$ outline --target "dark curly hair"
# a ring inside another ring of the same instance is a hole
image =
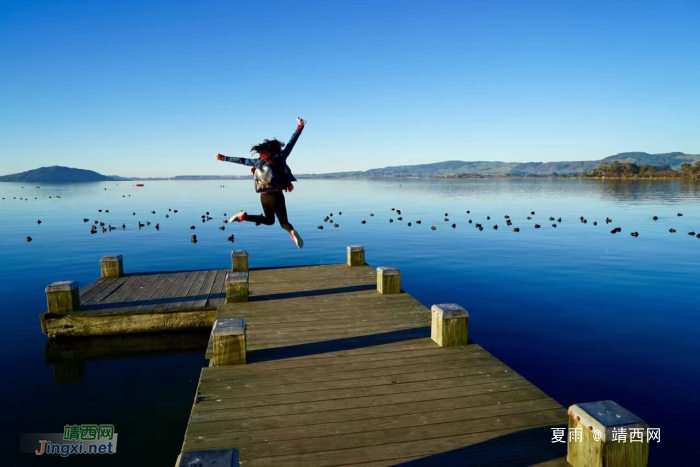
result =
[[[273,157],[280,155],[285,144],[285,143],[275,139],[270,140],[266,139],[262,143],[252,146],[251,151],[260,154],[264,153],[268,154]]]

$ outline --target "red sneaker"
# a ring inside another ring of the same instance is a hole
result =
[[[290,231],[290,236],[298,248],[303,248],[303,240],[299,234],[294,230]]]
[[[229,223],[234,222],[240,222],[245,221],[247,214],[245,211],[243,211],[233,216],[229,219]]]

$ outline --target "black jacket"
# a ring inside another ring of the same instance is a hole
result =
[[[258,158],[225,157],[227,162],[236,163],[256,168],[253,175],[256,192],[261,193],[275,191],[287,190],[292,182],[296,180],[286,162],[300,135],[304,128],[298,126],[289,141],[285,146],[281,154],[274,157],[269,161]]]

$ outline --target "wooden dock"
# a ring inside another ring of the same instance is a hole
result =
[[[229,270],[209,270],[121,275],[117,277],[102,277],[79,291],[80,308],[71,313],[61,314],[47,312],[41,316],[42,330],[51,338],[139,333],[212,328],[215,307],[225,302],[225,277]]]
[[[431,311],[406,293],[382,295],[377,292],[377,272],[369,266],[350,267],[346,264],[250,272],[250,302],[219,305],[216,319],[231,317],[246,319],[248,365],[203,368],[182,451],[238,448],[241,465],[262,466],[285,466],[390,465],[409,463],[472,465],[530,465],[540,463],[565,466],[566,445],[552,443],[552,427],[566,427],[567,410],[475,343],[455,348],[442,348],[430,339]],[[210,341],[208,357],[214,352]]]
[[[367,266],[363,247],[348,247],[348,264],[260,269],[249,269],[247,252],[233,251],[231,269],[124,275],[122,256],[102,257],[102,277],[81,291],[76,281],[55,282],[46,288],[47,312],[41,315],[42,329],[51,338],[61,338],[47,345],[46,361],[55,365],[56,380],[69,384],[82,378],[85,360],[153,354],[171,350],[205,351],[211,365],[202,371],[177,466],[244,466],[446,465],[647,466],[649,441],[626,444],[612,434],[617,428],[650,430],[643,421],[612,401],[589,402],[565,408],[468,338],[469,313],[457,304],[436,304],[429,309],[401,289],[401,274],[396,268]],[[182,331],[193,332],[163,337],[163,332]],[[105,336],[70,340],[65,336]],[[204,328],[211,335],[193,335]]]

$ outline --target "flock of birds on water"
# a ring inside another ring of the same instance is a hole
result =
[[[122,222],[121,226],[114,226],[103,221],[97,220],[92,220],[88,218],[82,218],[83,223],[91,223],[90,230],[91,235],[97,234],[100,229],[102,233],[110,232],[116,230],[127,230],[126,224]],[[205,223],[213,220],[208,211],[201,216],[201,222]],[[150,220],[144,223],[139,220],[137,224],[139,230],[145,227],[153,225]],[[178,214],[178,209],[169,208],[165,215],[165,219],[169,219],[171,214]],[[191,243],[199,243],[196,234],[193,234],[190,239]],[[98,213],[109,214],[110,209],[98,209]],[[235,235],[229,235],[226,241],[235,242]],[[158,221],[154,227],[156,231],[160,231],[160,224]],[[227,214],[224,212],[224,224],[228,223]],[[27,235],[26,242],[32,242],[33,238]],[[150,215],[157,215],[155,210],[151,210]],[[42,222],[39,218],[36,224],[41,226]],[[226,226],[220,226],[219,230],[224,231]],[[129,195],[122,195],[122,198],[131,197],[130,193]],[[196,226],[192,225],[189,230],[195,230]],[[28,200],[28,198],[19,197],[19,200]],[[136,216],[137,212],[132,212],[132,216]],[[12,198],[17,201],[17,196]],[[47,198],[51,199],[54,197],[50,196]],[[55,198],[60,198],[60,196],[55,196]],[[2,200],[6,200],[3,196]],[[35,187],[40,189],[40,186]]]
[[[333,220],[333,213],[331,213],[323,219],[324,223],[331,223],[333,227],[338,228],[339,224]],[[556,228],[563,222],[561,217],[555,218],[551,215],[548,220],[552,222],[551,227]],[[468,219],[468,224],[473,224],[476,229],[480,231],[484,230],[483,224],[479,223],[474,223],[473,219]],[[504,215],[504,219],[507,227],[513,226],[513,222],[510,215]],[[401,210],[394,208],[390,209],[397,214],[396,221],[403,221]],[[621,227],[616,227],[611,230],[612,235],[623,232]],[[689,231],[688,236],[695,236],[700,240],[700,234],[693,231]],[[526,218],[529,222],[537,214],[534,210]],[[588,220],[583,216],[579,216],[580,223],[587,224]],[[444,213],[444,222],[450,222],[449,213]],[[606,225],[610,224],[614,221],[607,216],[605,220]],[[629,234],[633,237],[639,237],[639,232],[634,231]],[[513,232],[517,233],[521,231],[520,227],[512,227]],[[535,223],[533,228],[538,229],[542,228],[541,224]],[[499,225],[495,223],[492,227],[494,231],[499,229]],[[659,221],[659,216],[653,216],[652,221]],[[456,230],[457,224],[453,222],[450,227]],[[437,230],[437,226],[433,225],[429,228],[433,231]],[[676,229],[670,228],[669,233],[677,233]],[[316,228],[323,231],[324,225],[320,225]],[[422,224],[421,219],[414,222],[418,225]],[[410,228],[413,223],[409,221],[406,225]],[[593,220],[592,225],[597,226],[598,222]],[[683,217],[683,214],[679,212],[676,217]],[[394,223],[394,219],[390,218],[388,223]],[[491,221],[491,216],[486,216],[487,221]],[[367,220],[362,220],[361,224],[366,224]],[[470,215],[471,211],[467,209],[466,214]],[[370,213],[370,217],[374,217],[375,213]],[[343,214],[339,211],[338,216]]]
[[[92,220],[88,218],[83,218],[83,223],[91,223],[90,230],[91,235],[97,234],[100,229],[103,234],[117,229],[126,230],[128,226],[124,223],[119,226],[115,226],[100,220]],[[511,228],[516,233],[521,231],[521,227],[513,227],[513,221],[510,215],[504,215],[505,228]],[[335,228],[341,227],[333,218],[334,214],[330,213],[322,222],[331,224]],[[484,231],[484,225],[469,218],[466,222],[480,231]],[[550,215],[551,228],[557,228],[563,221],[561,217],[556,218]],[[201,224],[214,220],[209,211],[200,216]],[[400,222],[404,220],[400,209],[390,208],[396,215],[396,221]],[[151,220],[144,223],[139,220],[137,224],[139,230],[152,225]],[[179,210],[170,208],[164,217],[168,219],[171,214],[178,214]],[[609,232],[614,235],[622,232],[622,227],[615,227]],[[526,218],[529,222],[534,219],[536,212],[532,210]],[[195,244],[199,243],[196,234],[192,234],[190,241]],[[581,215],[578,220],[583,224],[588,224],[588,219]],[[700,238],[700,233],[691,230],[688,235]],[[444,213],[444,223],[450,223],[449,213]],[[229,223],[227,213],[223,213],[223,224]],[[227,237],[227,241],[234,243],[235,237],[233,234]],[[98,209],[98,213],[109,214],[109,209]],[[614,221],[607,216],[605,222],[606,226]],[[491,228],[496,231],[500,228],[498,224],[494,223]],[[639,232],[633,231],[629,236],[639,237]],[[160,223],[157,222],[154,227],[156,231],[160,231]],[[454,222],[448,225],[453,229],[457,229],[457,224]],[[541,224],[535,223],[533,228],[538,229],[542,228]],[[27,235],[26,242],[32,242],[33,238]],[[673,228],[668,228],[671,234],[678,232]],[[191,225],[189,230],[196,231],[196,225]],[[413,221],[418,225],[422,225],[421,219]],[[659,221],[659,216],[653,216],[652,221]],[[225,225],[221,225],[218,229],[225,232]],[[433,225],[429,228],[433,231],[437,230],[437,226]],[[408,221],[406,225],[410,228],[414,222]],[[394,218],[390,217],[388,223],[394,223]],[[325,226],[319,225],[317,230],[323,230]],[[156,215],[156,210],[151,210],[150,215]],[[376,217],[374,213],[369,213],[370,218]],[[361,220],[362,225],[368,224],[366,220]],[[466,210],[466,216],[470,215],[472,211]],[[492,216],[486,216],[486,221],[490,221]],[[592,225],[597,226],[598,222],[593,220]],[[19,200],[27,200],[28,198],[20,197]],[[684,215],[680,212],[676,216],[681,217]],[[42,224],[42,220],[37,220],[38,225]],[[338,212],[337,217],[342,216],[342,212]],[[132,216],[137,216],[136,212],[132,212]],[[57,194],[55,198],[61,198]],[[122,195],[124,199],[128,195]],[[17,196],[12,199],[17,200]]]

